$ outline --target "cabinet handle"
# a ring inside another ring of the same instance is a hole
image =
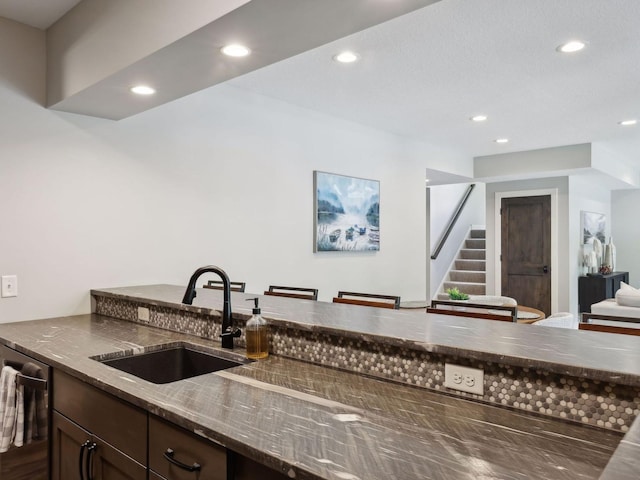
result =
[[[86,470],[86,474],[87,480],[93,480],[92,470],[92,461],[93,455],[97,447],[96,443],[93,443],[87,447],[87,452]]]
[[[171,448],[167,448],[164,454],[165,459],[171,463],[184,470],[191,472],[200,471],[201,465],[195,462],[191,465],[185,464],[175,459],[174,456],[175,452]]]
[[[83,463],[84,457],[84,452],[87,447],[91,444],[90,440],[86,440],[80,447],[79,456],[79,474],[80,480],[85,480],[84,475]]]

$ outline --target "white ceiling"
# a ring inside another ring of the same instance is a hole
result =
[[[231,85],[401,135],[456,149],[469,156],[477,156],[589,142],[605,142],[612,149],[640,163],[640,124],[634,127],[620,127],[617,121],[640,116],[640,0],[443,0],[435,4],[339,40],[228,81]],[[43,29],[75,4],[77,0],[0,0],[0,15]],[[579,53],[564,55],[555,51],[556,46],[575,37],[587,42],[587,48]],[[336,64],[330,57],[345,47],[361,54],[361,62],[349,65]],[[488,121],[477,125],[468,118],[479,113],[489,115]],[[493,140],[500,137],[510,138],[509,144],[497,145]]]
[[[49,27],[70,9],[80,2],[80,0],[0,0],[0,17],[8,18],[43,30]]]
[[[620,127],[618,120],[640,117],[640,0],[443,0],[432,5],[335,42],[231,80],[232,85],[399,134],[458,149],[470,156],[477,156],[597,141],[609,142],[618,150],[640,161],[640,126]],[[340,65],[331,60],[332,55],[344,48],[354,49],[363,57],[358,64]],[[555,50],[558,45],[575,38],[587,41],[587,48],[573,55],[561,54]],[[488,115],[489,120],[479,125],[468,120],[470,116],[480,113]],[[493,140],[500,137],[510,138],[508,145],[497,145]]]

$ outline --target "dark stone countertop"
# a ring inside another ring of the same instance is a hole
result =
[[[251,315],[251,306],[245,299],[259,296],[263,315],[270,323],[295,329],[316,331],[380,343],[444,354],[531,368],[545,369],[552,372],[633,386],[640,386],[640,337],[612,334],[604,336],[599,332],[582,331],[504,322],[479,321],[460,317],[428,314],[421,310],[393,310],[337,304],[248,294],[232,292],[232,308],[234,315],[246,318]],[[222,291],[208,289],[197,289],[197,295],[192,306],[181,304],[185,287],[169,285],[93,289],[91,294],[117,298],[200,313],[217,313],[222,311]]]
[[[275,357],[227,370],[163,385],[155,385],[109,367],[89,358],[118,351],[141,351],[150,346],[188,342],[215,349],[218,343],[98,315],[77,316],[0,325],[0,341],[119,397],[295,478],[302,479],[358,480],[395,479],[589,479],[598,477],[622,437],[617,433],[476,403],[407,386],[390,383],[293,360]],[[638,429],[638,421],[614,455],[621,456],[611,468],[625,469],[631,460]]]

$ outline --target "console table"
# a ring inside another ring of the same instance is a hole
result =
[[[612,272],[614,273],[603,275],[588,275],[579,277],[579,307],[580,313],[585,312],[590,313],[592,304],[597,303],[608,298],[613,298],[616,292],[620,287],[621,282],[629,283],[629,272]]]

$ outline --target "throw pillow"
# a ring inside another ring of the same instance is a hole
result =
[[[621,281],[621,287],[616,293],[615,298],[618,305],[632,307],[640,307],[640,290],[637,289]]]

